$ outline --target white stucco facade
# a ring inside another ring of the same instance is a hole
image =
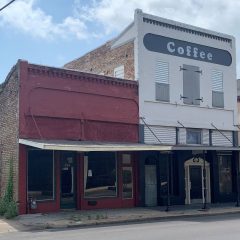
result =
[[[235,39],[231,36],[210,31],[143,13],[141,10],[136,10],[133,23],[124,31],[114,43],[114,47],[120,45],[129,40],[134,40],[134,47],[135,79],[139,81],[139,114],[152,129],[161,140],[171,144],[186,144],[186,129],[190,128],[202,130],[202,144],[206,145],[210,144],[221,145],[232,145],[233,139],[233,131],[239,130],[236,126],[238,123],[237,100],[236,61]],[[185,104],[183,96],[183,73],[182,68],[186,65],[199,67],[200,91],[199,105]],[[156,100],[156,61],[161,61],[168,64],[169,96],[169,101],[162,101]],[[172,45],[168,45],[169,54],[148,50],[144,43],[144,37],[149,33],[154,35],[172,39]],[[222,84],[224,107],[214,107],[212,100],[212,71],[217,71],[222,73]],[[198,56],[194,56],[194,46],[190,50],[191,44],[216,51],[230,54],[231,64],[220,64],[213,61],[215,56],[207,52],[201,53],[199,48]],[[144,141],[150,143],[159,143],[153,135],[150,130],[145,128],[144,133]],[[188,54],[186,48],[180,46],[179,50],[175,40],[185,44],[189,44]],[[176,51],[177,55],[172,55],[170,51]],[[211,136],[209,130],[213,130]],[[178,134],[172,134],[176,130]]]

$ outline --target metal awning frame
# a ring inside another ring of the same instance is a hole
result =
[[[240,147],[232,147],[200,145],[169,145],[155,144],[133,143],[126,143],[104,142],[80,141],[56,140],[50,140],[28,139],[19,139],[19,143],[25,145],[41,149],[48,150],[74,151],[82,152],[101,151],[161,151],[165,152],[174,151],[185,151],[189,150],[196,151],[240,151]]]

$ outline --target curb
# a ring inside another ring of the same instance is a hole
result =
[[[59,226],[54,226],[46,224],[47,225],[41,226],[31,226],[24,224],[19,224],[22,226],[27,229],[25,230],[19,230],[22,231],[45,231],[43,230],[55,231],[53,230],[60,231],[66,229],[76,229],[93,228],[97,227],[114,226],[119,225],[136,224],[158,222],[170,221],[182,219],[182,220],[192,218],[197,218],[209,216],[209,217],[214,216],[233,215],[240,214],[240,208],[238,211],[222,212],[209,213],[207,210],[201,212],[197,214],[189,214],[166,216],[161,216],[145,217],[141,218],[125,219],[121,220],[105,221],[100,222],[84,223],[75,224],[71,225]]]

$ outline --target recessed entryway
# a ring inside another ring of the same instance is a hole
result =
[[[72,208],[76,208],[75,180],[76,178],[75,164],[75,160],[73,155],[67,156],[69,155],[63,155],[61,161],[61,200],[60,204],[62,209]]]
[[[184,165],[185,171],[185,204],[203,203],[204,201],[204,180],[203,176],[204,170],[204,161],[202,158],[198,157],[199,158],[192,158],[186,161],[185,161]],[[211,198],[210,179],[210,164],[206,161],[205,160],[206,176],[206,198],[207,202],[211,202]]]

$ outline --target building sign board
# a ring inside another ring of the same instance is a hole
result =
[[[180,40],[162,36],[154,34],[148,33],[143,38],[144,47],[150,51],[182,57],[212,63],[226,66],[230,66],[232,62],[232,56],[228,51],[211,47],[198,44]]]

